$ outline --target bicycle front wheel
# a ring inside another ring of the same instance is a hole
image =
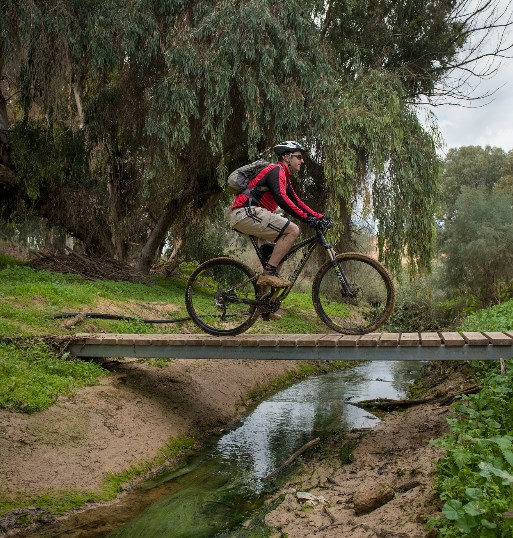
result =
[[[245,265],[233,259],[224,257],[210,260],[200,265],[189,278],[186,289],[185,300],[187,310],[192,320],[204,331],[215,336],[232,335],[240,334],[250,328],[258,317],[257,309],[255,303],[257,296],[257,288],[253,271]]]
[[[392,312],[395,300],[395,291],[391,276],[385,268],[377,261],[367,256],[357,253],[337,254],[336,263],[330,261],[322,266],[316,275],[312,290],[313,303],[318,315],[327,326],[338,332],[346,334],[363,334],[371,332],[378,328],[388,319]]]

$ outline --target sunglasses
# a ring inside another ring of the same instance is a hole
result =
[[[290,154],[290,157],[295,157],[299,160],[304,160],[303,156],[300,154]]]

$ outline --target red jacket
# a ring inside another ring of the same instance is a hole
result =
[[[304,222],[306,222],[308,216],[313,216],[319,218],[323,215],[313,210],[302,201],[298,197],[293,188],[290,179],[290,173],[287,167],[283,163],[279,162],[278,164],[272,164],[262,170],[248,185],[249,188],[266,186],[269,190],[263,191],[257,188],[252,190],[251,205],[264,208],[272,212],[276,210],[278,206],[288,214]],[[246,194],[239,194],[236,197],[232,206],[233,209],[247,205],[249,198]]]

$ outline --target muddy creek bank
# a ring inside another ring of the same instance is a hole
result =
[[[102,508],[96,519],[89,513],[86,520],[74,519],[61,528],[69,536],[92,537],[108,535],[114,537],[133,536],[212,536],[237,526],[260,506],[271,490],[266,480],[286,457],[308,440],[318,436],[325,440],[337,435],[346,435],[349,430],[372,427],[379,422],[379,418],[353,405],[358,400],[379,397],[397,398],[403,396],[418,372],[419,363],[368,363],[344,372],[334,372],[310,378],[276,394],[262,403],[229,432],[213,443],[206,452],[199,454],[182,468],[170,474],[161,476],[132,495],[132,501],[113,506],[110,512]],[[30,536],[53,536],[56,528]],[[126,524],[139,509],[143,514]],[[107,533],[120,526],[119,530]]]

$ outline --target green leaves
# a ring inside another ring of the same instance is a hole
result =
[[[513,438],[510,434],[513,430],[513,414],[511,410],[511,386],[513,379],[513,374],[509,368],[505,375],[498,376],[493,372],[486,375],[482,380],[483,390],[478,394],[469,396],[454,406],[457,413],[455,418],[450,419],[451,433],[436,443],[444,448],[446,455],[440,460],[436,488],[441,498],[445,502],[442,511],[443,517],[433,521],[431,526],[438,527],[440,537],[455,537],[463,535],[486,537],[508,537],[511,529],[507,520],[502,517],[503,512],[511,510],[513,503]]]
[[[408,259],[411,273],[428,270],[433,253],[434,241],[434,223],[433,218],[438,202],[438,178],[440,170],[440,163],[436,153],[436,137],[421,124],[414,108],[407,101],[406,91],[399,76],[382,69],[366,70],[353,75],[354,79],[346,80],[341,87],[334,125],[328,125],[329,133],[323,130],[322,135],[326,142],[325,170],[329,187],[334,193],[329,210],[332,214],[338,215],[341,198],[349,204],[357,198],[359,202],[366,200],[364,210],[372,211],[378,224],[378,246],[380,255],[391,270],[399,273],[404,257]]]
[[[445,276],[448,284],[455,292],[471,294],[479,304],[485,305],[501,302],[511,296],[513,285],[513,253],[510,247],[513,242],[513,214],[511,210],[513,203],[513,193],[494,191],[488,192],[484,187],[478,188],[463,187],[455,203],[455,216],[445,224],[445,230],[442,237],[441,251],[445,254],[444,261]]]
[[[79,387],[96,384],[101,377],[106,375],[106,371],[97,364],[76,360],[70,360],[67,356],[59,357],[45,343],[37,343],[32,345],[19,346],[8,344],[0,344],[0,377],[2,381],[0,385],[0,407],[26,412],[40,411],[47,408],[54,403],[60,394],[70,395]]]

